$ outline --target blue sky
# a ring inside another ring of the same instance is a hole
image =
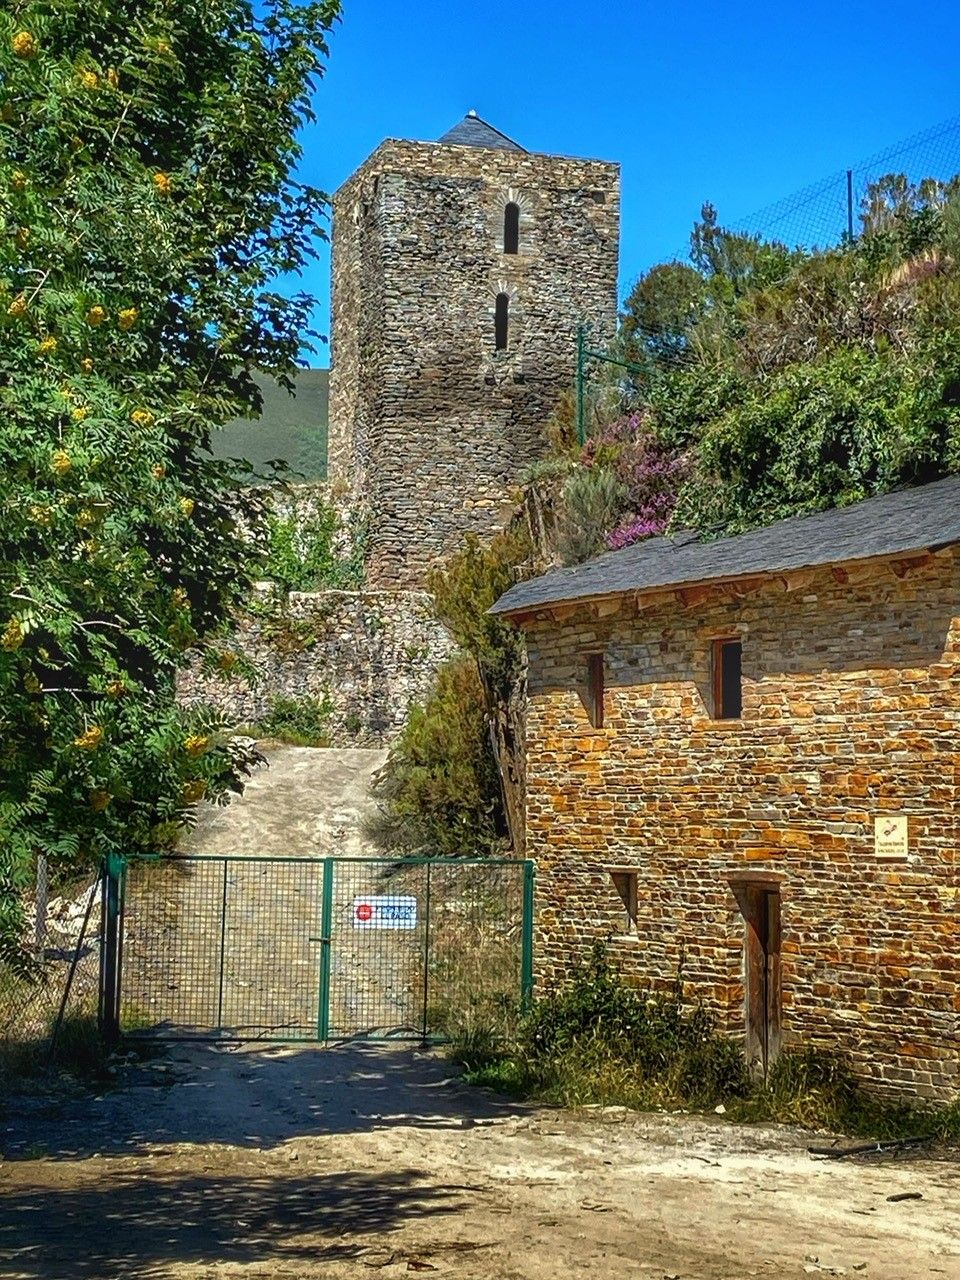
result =
[[[611,0],[591,6],[569,0],[524,0],[495,4],[345,0],[343,18],[332,39],[328,71],[316,94],[317,123],[304,134],[303,179],[332,192],[385,137],[436,139],[471,108],[529,149],[614,160],[622,164],[621,299],[640,272],[682,250],[704,199],[717,205],[722,220],[734,223],[784,196],[960,112],[956,51],[960,44],[960,6],[946,1],[808,0],[804,3]],[[302,282],[318,299],[316,327],[329,331],[329,261],[326,253]],[[327,365],[324,347],[309,362]]]

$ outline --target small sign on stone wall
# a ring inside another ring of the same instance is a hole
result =
[[[898,814],[888,814],[875,817],[875,853],[878,858],[906,858],[908,851],[908,819],[906,815]]]

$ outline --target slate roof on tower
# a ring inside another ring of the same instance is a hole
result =
[[[484,148],[512,150],[526,152],[525,148],[479,117],[472,109],[462,120],[438,139],[440,143],[451,145],[463,145]]]

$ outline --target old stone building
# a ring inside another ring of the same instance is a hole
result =
[[[329,472],[332,483],[351,492],[369,514],[368,576],[371,587],[419,586],[429,563],[456,547],[466,531],[487,535],[501,527],[522,470],[544,452],[544,423],[575,375],[575,327],[585,321],[597,343],[611,338],[616,323],[619,234],[619,169],[615,164],[528,152],[472,113],[437,142],[386,140],[336,193],[333,203],[333,301]]]
[[[514,587],[495,607],[525,628],[529,652],[528,851],[538,866],[537,949],[541,978],[563,978],[597,939],[605,939],[625,974],[662,989],[682,974],[686,996],[712,1010],[723,1029],[744,1037],[750,1061],[765,1067],[781,1047],[812,1043],[847,1052],[863,1077],[881,1090],[947,1100],[960,1092],[960,936],[957,925],[960,872],[957,812],[960,746],[960,477],[708,544],[689,537],[653,539]]]

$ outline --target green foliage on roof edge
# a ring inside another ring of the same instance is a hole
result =
[[[690,262],[660,264],[638,280],[628,299],[615,352],[642,366],[629,386],[599,377],[591,387],[588,444],[582,451],[574,445],[569,407],[553,423],[559,457],[568,463],[558,500],[559,523],[578,534],[554,545],[555,558],[570,563],[666,529],[695,528],[705,536],[738,533],[785,517],[847,504],[905,484],[920,484],[960,470],[960,180],[911,182],[902,175],[890,175],[870,187],[863,201],[858,238],[825,251],[797,249],[724,230],[708,204],[692,233]]]

